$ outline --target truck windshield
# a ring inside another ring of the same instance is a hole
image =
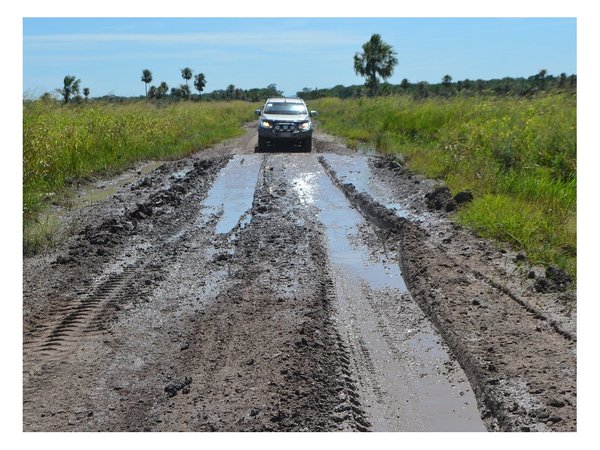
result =
[[[264,113],[269,114],[294,115],[302,114],[306,114],[306,108],[303,104],[297,103],[272,102],[267,104],[264,109]]]

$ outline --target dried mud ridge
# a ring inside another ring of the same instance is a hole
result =
[[[361,394],[365,381],[357,367],[357,357],[368,364],[372,356],[363,342],[349,344],[339,329],[335,280],[324,230],[315,207],[299,201],[297,187],[286,172],[294,160],[270,154],[257,155],[260,161],[246,217],[225,233],[215,231],[228,211],[198,207],[207,200],[228,164],[250,165],[243,155],[254,153],[255,130],[249,129],[245,136],[186,159],[166,164],[119,191],[112,198],[71,214],[68,221],[75,234],[52,254],[26,260],[24,269],[23,428],[28,431],[372,431],[370,408]],[[472,265],[433,243],[429,231],[413,221],[405,219],[341,179],[324,159],[319,160],[329,177],[365,219],[374,252],[379,245],[400,250],[396,259],[412,297],[433,323],[468,376],[487,429],[519,431],[576,429],[575,335],[558,316],[550,317],[502,283],[485,267]],[[388,177],[415,185],[399,164],[371,157],[374,173],[384,181]],[[327,138],[317,136],[315,151],[354,154]],[[415,187],[415,199],[425,195]],[[380,403],[387,400],[378,390]]]

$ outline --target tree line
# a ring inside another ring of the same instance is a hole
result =
[[[364,95],[372,96],[401,94],[410,95],[418,99],[433,96],[449,97],[459,95],[493,95],[532,96],[540,92],[549,91],[559,91],[576,93],[577,79],[576,75],[569,75],[562,73],[558,76],[549,75],[546,69],[542,69],[537,73],[526,78],[505,77],[501,79],[484,80],[480,79],[472,80],[467,79],[454,82],[451,75],[447,74],[443,75],[440,83],[430,83],[423,81],[412,83],[404,77],[399,84],[393,84],[386,82],[392,75],[398,62],[395,52],[391,46],[382,40],[380,34],[373,34],[368,42],[362,45],[362,52],[357,52],[354,56],[354,70],[356,74],[365,77],[365,84],[348,86],[338,85],[332,88],[320,89],[305,88],[296,95],[306,100],[330,96],[343,98],[356,97]]]
[[[558,76],[548,75],[541,69],[540,73],[526,77],[506,77],[499,79],[484,80],[480,79],[473,80],[467,79],[454,82],[450,75],[445,75],[439,83],[429,83],[425,81],[410,82],[405,78],[398,84],[383,82],[378,86],[377,96],[402,95],[409,95],[416,99],[421,99],[429,97],[444,97],[484,95],[530,97],[536,94],[544,92],[565,92],[575,94],[577,90],[577,76],[562,73]],[[297,92],[297,96],[307,100],[328,97],[348,98],[369,95],[365,85],[337,85],[330,88],[305,88],[301,91]]]
[[[324,97],[335,97],[344,98],[364,96],[401,95],[410,95],[419,100],[432,96],[450,97],[458,95],[477,95],[532,96],[540,92],[553,91],[576,93],[577,75],[562,73],[558,76],[550,75],[545,68],[526,78],[505,77],[501,79],[484,80],[480,79],[474,80],[467,79],[454,82],[452,76],[448,74],[442,75],[440,83],[429,83],[425,81],[411,82],[404,77],[398,85],[386,82],[392,76],[398,60],[392,46],[383,41],[379,34],[374,34],[362,47],[362,52],[357,52],[352,59],[355,73],[365,78],[364,85],[337,85],[331,88],[305,88],[297,93],[298,97],[308,100]],[[186,67],[180,70],[185,83],[169,89],[167,82],[162,81],[157,85],[149,85],[153,80],[153,75],[150,69],[143,69],[141,77],[145,90],[145,99],[186,100],[244,100],[254,102],[262,101],[270,97],[283,96],[274,83],[265,88],[241,89],[231,84],[226,88],[203,94],[207,79],[203,73],[193,74],[193,69]],[[81,80],[72,75],[67,75],[64,79],[62,88],[56,90],[62,97],[64,103],[83,100],[80,94]],[[125,101],[128,97],[118,97],[110,95],[101,98],[114,101]],[[91,91],[87,87],[82,90],[86,101]],[[197,95],[192,93],[189,82],[192,78]],[[51,99],[51,94],[45,93],[41,99]]]
[[[181,84],[177,87],[172,87],[170,90],[170,96],[175,98],[186,99],[191,99],[193,95],[189,85],[189,80],[194,79],[193,84],[198,93],[197,99],[199,99],[206,85],[206,79],[204,73],[198,73],[193,78],[193,69],[187,67],[180,69],[182,78],[185,80],[185,84]],[[141,80],[145,85],[145,94],[147,98],[154,99],[158,99],[167,96],[169,93],[169,86],[164,80],[157,86],[152,85],[148,87],[149,83],[151,83],[153,79],[152,72],[148,69],[143,69],[142,72]]]
[[[206,83],[206,77],[202,72],[194,76],[191,68],[187,67],[180,70],[185,83],[171,89],[165,80],[156,85],[150,85],[154,78],[151,70],[143,69],[141,73],[141,80],[144,84],[144,98],[155,100],[162,99],[162,101],[185,100],[197,101],[201,98],[206,101],[241,100],[254,102],[263,101],[267,98],[272,97],[282,96],[283,92],[277,89],[276,84],[270,84],[264,88],[241,89],[232,84],[228,85],[226,89],[221,89],[208,93],[203,94]],[[91,90],[86,87],[81,91],[81,80],[73,75],[66,75],[63,81],[63,87],[55,90],[61,97],[64,103],[79,102],[85,99],[80,96],[82,92],[87,101]],[[121,102],[140,98],[109,95],[100,97],[96,97],[97,100],[115,101]],[[51,94],[46,91],[40,98],[47,101],[54,100]],[[194,87],[198,94],[192,93],[189,82],[192,78]]]

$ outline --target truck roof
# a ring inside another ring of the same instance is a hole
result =
[[[287,98],[281,97],[283,98],[271,98],[267,99],[267,102],[272,102],[291,103],[303,103],[303,100],[299,98]]]

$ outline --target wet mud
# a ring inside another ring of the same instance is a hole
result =
[[[23,319],[23,427],[24,431],[557,431],[576,429],[576,332],[569,280],[557,272],[529,266],[507,275],[508,259],[521,268],[523,262],[509,252],[503,253],[452,224],[447,207],[432,208],[426,195],[436,189],[436,183],[413,176],[397,161],[349,149],[330,136],[316,133],[312,154],[280,151],[256,153],[256,130],[249,125],[245,135],[179,161],[166,162],[132,177],[122,175],[82,189],[82,196],[95,199],[60,213],[72,235],[54,251],[24,260]],[[532,271],[550,280],[542,290],[527,274]]]

